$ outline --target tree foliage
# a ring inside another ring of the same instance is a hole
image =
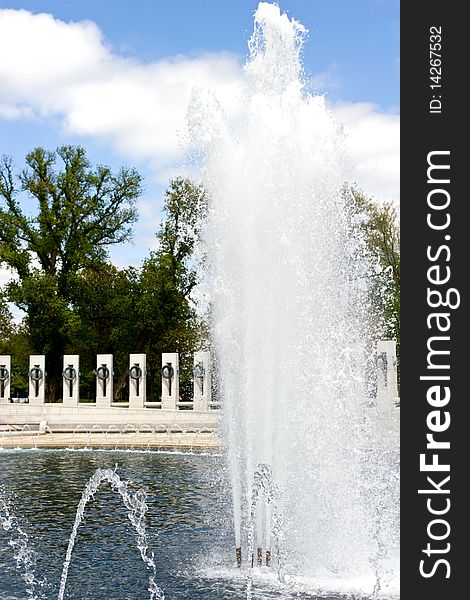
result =
[[[4,297],[0,296],[0,355],[12,355],[11,383],[11,395],[14,396],[26,397],[28,392],[28,381],[27,374],[29,362],[30,347],[28,341],[27,331],[23,323],[19,324],[15,323],[12,313]]]
[[[34,352],[47,354],[50,388],[48,392],[50,401],[56,397],[56,384],[61,358],[67,344],[77,333],[80,327],[75,309],[77,282],[85,269],[91,269],[106,262],[108,246],[130,240],[133,225],[137,217],[135,201],[141,192],[141,177],[133,168],[123,168],[115,175],[105,166],[92,167],[82,147],[64,146],[51,153],[39,147],[26,156],[26,167],[16,176],[11,158],[3,157],[0,167],[0,261],[16,273],[17,278],[6,286],[7,298],[26,312],[31,346]],[[26,202],[37,204],[32,216],[22,208]]]
[[[82,376],[81,383],[81,398],[92,399],[94,392],[94,377],[93,370],[96,366],[96,354],[113,353],[115,373],[119,374],[127,369],[130,351],[135,353],[137,341],[142,329],[136,306],[140,291],[138,270],[134,268],[120,269],[109,263],[104,263],[92,269],[85,269],[77,280],[76,301],[74,310],[79,322],[79,330],[68,348],[68,352],[80,355]]]
[[[206,194],[203,188],[184,178],[173,179],[165,194],[164,211],[165,217],[156,236],[160,246],[144,262],[141,273],[141,290],[138,307],[145,334],[144,346],[149,358],[149,369],[154,375],[155,386],[159,386],[160,354],[165,351],[175,351],[180,354],[183,367],[180,373],[183,386],[190,380],[191,354],[198,344],[200,325],[191,293],[198,281],[198,271],[203,257],[196,257],[202,224],[206,218],[207,206]]]
[[[5,354],[6,343],[13,333],[14,329],[14,325],[13,316],[9,308],[7,303],[4,298],[0,294],[0,354]]]
[[[195,256],[195,251],[200,240],[201,228],[206,218],[207,212],[207,198],[204,188],[195,184],[186,178],[178,177],[171,181],[169,187],[165,193],[164,213],[166,217],[162,223],[157,236],[159,243],[159,250],[153,255],[163,268],[167,269],[174,288],[178,293],[187,298],[196,284],[199,263]]]
[[[24,215],[18,202],[13,199],[13,172],[11,162],[4,162],[2,221],[2,261],[15,269],[18,277],[7,286],[8,297],[27,313],[25,325],[16,337],[6,324],[11,322],[6,303],[1,306],[8,349],[26,356],[25,374],[27,370],[27,353],[23,352],[24,343],[29,344],[29,352],[46,353],[48,380],[55,364],[59,371],[63,353],[80,354],[81,399],[93,399],[95,383],[93,371],[97,353],[113,353],[116,378],[114,393],[115,399],[125,399],[129,353],[147,352],[148,398],[158,400],[161,392],[161,352],[178,351],[181,357],[180,375],[183,386],[190,381],[192,373],[192,352],[197,348],[201,326],[191,294],[197,282],[202,257],[197,257],[198,243],[207,208],[205,190],[182,177],[171,181],[165,194],[163,210],[164,217],[157,232],[158,249],[150,253],[141,266],[119,269],[108,262],[105,250],[112,238],[111,228],[116,228],[115,243],[128,238],[130,232],[125,230],[135,217],[134,210],[115,207],[113,227],[103,226],[102,244],[89,245],[88,238],[80,247],[80,236],[86,233],[76,221],[78,213],[68,223],[63,206],[56,214],[39,202],[37,216],[30,218]],[[59,195],[54,186],[59,177],[49,166],[48,154],[41,150],[34,160],[34,164],[45,161],[42,178],[49,180],[50,202]],[[90,190],[71,183],[73,177],[81,180],[86,176],[68,172],[69,186],[85,195],[83,215],[92,201]],[[70,206],[79,209],[79,196],[64,192],[64,203],[76,198]],[[136,174],[135,187],[130,186],[129,194],[134,198],[139,188]],[[95,217],[90,213],[81,220],[86,224]],[[103,209],[98,216],[102,223],[105,217]],[[27,181],[23,173],[21,181]]]
[[[397,344],[397,356],[399,361],[400,343],[400,237],[397,210],[392,202],[379,202],[367,196],[354,186],[344,190],[356,211],[362,215],[361,225],[365,242],[374,266],[370,287],[373,323],[374,328],[377,334],[386,338],[395,340]]]

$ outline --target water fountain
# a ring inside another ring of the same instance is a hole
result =
[[[195,97],[189,116],[194,155],[201,163],[201,178],[209,193],[209,219],[206,235],[213,293],[213,337],[225,413],[226,434],[232,484],[236,557],[251,562],[253,525],[252,503],[254,482],[259,464],[268,465],[274,481],[281,491],[275,508],[281,522],[283,566],[288,578],[309,579],[314,589],[373,591],[376,581],[377,532],[374,528],[377,511],[394,525],[385,533],[391,546],[396,541],[398,525],[396,490],[384,504],[375,479],[384,456],[375,451],[375,433],[366,415],[366,349],[371,342],[367,333],[367,277],[371,269],[359,230],[361,215],[354,212],[343,189],[348,169],[341,129],[328,110],[323,97],[307,94],[302,76],[301,53],[306,32],[303,26],[280,12],[276,5],[261,2],[255,15],[255,31],[249,43],[250,57],[245,66],[246,84],[241,92],[238,110],[225,111],[217,101],[201,94]]]
[[[44,581],[38,579],[35,573],[36,561],[36,556],[34,551],[31,547],[29,536],[20,525],[16,516],[10,509],[6,492],[0,484],[0,527],[9,534],[9,544],[13,551],[13,557],[16,563],[16,568],[21,572],[21,576],[25,584],[25,588],[28,599],[33,599],[37,598],[36,591],[44,586]]]
[[[72,557],[72,553],[80,524],[84,517],[86,505],[98,490],[102,482],[108,482],[117,493],[121,496],[122,500],[128,511],[128,517],[136,533],[137,546],[143,561],[151,572],[149,579],[150,600],[164,600],[163,592],[156,583],[156,567],[153,554],[149,550],[146,533],[145,516],[147,509],[144,490],[138,490],[135,494],[129,493],[127,482],[122,481],[118,475],[110,469],[98,469],[87,483],[78,506],[74,525],[71,533],[61,576],[58,600],[63,600],[67,581],[68,572]]]
[[[85,486],[81,499],[78,505],[63,564],[58,594],[58,600],[64,600],[69,569],[71,564],[73,551],[79,528],[84,519],[86,506],[94,496],[104,482],[109,483],[111,487],[121,498],[123,503],[127,510],[127,516],[135,532],[137,547],[142,560],[150,572],[149,583],[150,600],[164,600],[164,593],[158,586],[156,582],[156,566],[153,553],[149,548],[146,531],[145,519],[147,508],[145,490],[141,489],[134,493],[130,491],[128,482],[122,480],[116,472],[110,469],[97,469]],[[12,513],[5,490],[0,487],[0,525],[9,535],[10,539],[9,544],[13,551],[13,556],[16,562],[16,568],[22,572],[22,578],[26,585],[26,592],[30,600],[37,600],[45,597],[42,589],[47,581],[36,578],[36,554],[31,545],[28,535],[19,523],[16,515]]]
[[[189,115],[194,154],[201,162],[201,176],[211,196],[206,235],[213,299],[213,340],[216,357],[232,496],[229,508],[224,492],[219,507],[206,478],[224,480],[221,465],[218,458],[194,455],[189,466],[181,455],[122,453],[134,471],[155,482],[153,518],[164,531],[157,543],[168,545],[159,549],[159,578],[167,577],[167,597],[199,599],[246,598],[388,597],[396,595],[398,530],[396,449],[378,446],[372,421],[367,416],[364,378],[367,360],[367,279],[369,262],[356,224],[362,216],[353,213],[343,192],[347,164],[340,128],[329,112],[323,98],[306,94],[302,78],[301,51],[306,32],[302,25],[282,14],[277,6],[261,2],[256,13],[244,88],[240,90],[238,108],[225,112],[215,99],[196,94]],[[110,469],[99,468],[87,483],[79,504],[63,565],[59,589],[59,600],[64,598],[75,540],[86,506],[103,481],[109,483],[123,501],[135,531],[141,559],[150,572],[150,598],[164,598],[156,582],[156,564],[145,537],[146,502],[142,494],[130,494],[125,483]],[[58,457],[52,473],[45,453],[41,473],[48,483],[58,470],[57,487],[64,477],[82,489],[81,473],[98,458],[77,453]],[[163,402],[175,404],[177,361],[171,354],[162,362],[167,374]],[[117,447],[126,438],[138,438],[135,425],[119,429],[112,425],[107,430]],[[24,562],[23,569],[30,599],[34,597],[34,563]],[[178,427],[155,426],[152,437],[179,437]],[[8,471],[15,480],[20,459],[10,454]],[[200,427],[195,437],[215,436],[214,429]],[[93,433],[78,424],[71,437]],[[117,538],[124,564],[130,559],[126,548]],[[81,586],[69,590],[73,597],[83,597]],[[225,515],[233,508],[229,537]],[[24,529],[16,529],[16,538],[26,541]],[[111,451],[99,454],[99,460],[111,460]],[[133,588],[134,597],[143,593],[138,581]],[[202,546],[202,559],[190,562]],[[51,491],[50,503],[62,498]],[[12,520],[2,515],[3,529]],[[180,557],[171,553],[185,547]],[[189,525],[179,519],[186,513]]]

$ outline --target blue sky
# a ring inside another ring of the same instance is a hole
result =
[[[113,260],[119,265],[138,264],[154,244],[153,237],[157,228],[165,183],[176,172],[178,137],[175,132],[180,126],[185,100],[178,95],[178,85],[193,78],[195,84],[210,85],[228,95],[240,75],[253,25],[252,17],[258,3],[254,0],[177,0],[173,2],[154,0],[126,2],[117,0],[2,0],[0,7],[0,153],[10,154],[19,166],[28,151],[37,145],[52,149],[64,143],[85,145],[93,161],[117,167],[122,164],[134,165],[145,176],[146,190],[140,205],[142,214],[133,245],[112,251]],[[370,193],[384,199],[398,200],[399,57],[399,2],[395,0],[286,0],[280,3],[281,10],[308,27],[309,34],[304,50],[304,68],[314,88],[327,94],[327,99],[351,132],[351,153],[358,166],[358,182]],[[37,13],[49,13],[54,18],[40,19]],[[31,13],[5,11],[1,9],[25,10]],[[172,72],[178,73],[179,81],[173,82]],[[0,272],[0,285],[7,275]],[[120,82],[131,82],[123,89]]]
[[[176,0],[172,2],[157,0],[57,0],[53,1],[37,0],[3,0],[0,4],[2,8],[26,9],[32,12],[47,12],[64,21],[93,20],[102,30],[107,40],[119,52],[146,62],[174,54],[187,54],[205,51],[227,51],[237,53],[243,59],[247,50],[247,42],[252,30],[252,16],[258,4],[257,0]],[[279,3],[282,10],[309,28],[310,35],[304,51],[305,66],[311,74],[323,72],[335,65],[340,88],[337,92],[343,100],[375,102],[383,108],[399,107],[399,0],[286,0]]]

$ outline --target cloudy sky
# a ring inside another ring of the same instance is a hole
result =
[[[145,177],[145,192],[139,203],[140,216],[133,245],[113,250],[112,257],[116,265],[138,264],[155,244],[154,237],[161,214],[163,191],[171,175],[176,173],[184,146],[183,137],[187,105],[194,86],[213,90],[219,98],[229,101],[242,78],[248,40],[252,32],[257,0],[132,0],[2,0],[0,11],[0,154],[10,154],[19,168],[27,152],[40,145],[52,150],[64,143],[85,145],[92,161],[116,168],[123,164],[135,166]],[[399,0],[284,0],[279,6],[310,30],[304,52],[304,65],[310,89],[326,94],[328,103],[344,124],[356,180],[369,195],[399,202]],[[0,285],[9,275],[0,269]]]

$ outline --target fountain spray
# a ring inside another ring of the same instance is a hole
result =
[[[248,546],[249,556],[254,554],[252,505],[255,476],[258,465],[268,465],[274,482],[282,492],[271,505],[275,513],[265,528],[267,564],[283,555],[283,571],[309,578],[341,579],[345,586],[359,574],[373,586],[375,578],[369,562],[376,549],[371,515],[375,514],[376,495],[369,475],[373,434],[365,417],[365,348],[367,344],[368,278],[371,268],[359,224],[361,217],[353,212],[343,187],[348,174],[342,127],[335,121],[323,97],[308,92],[302,70],[301,54],[307,31],[301,24],[282,13],[277,5],[260,2],[254,17],[254,32],[249,42],[250,56],[246,64],[237,107],[224,107],[210,97],[197,97],[190,112],[190,126],[197,156],[202,156],[201,178],[209,193],[209,216],[205,235],[212,288],[213,337],[223,400],[229,468],[232,482],[237,566],[241,565],[241,547]],[[397,507],[390,501],[388,522],[399,522],[392,516]],[[273,554],[270,536],[276,530],[277,549]]]

